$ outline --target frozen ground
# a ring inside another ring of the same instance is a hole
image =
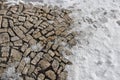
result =
[[[120,5],[120,0],[25,0],[25,2],[27,2],[34,1],[34,3],[38,3],[36,1],[48,4],[61,6],[72,10],[73,12],[71,15],[73,18],[75,22],[73,26],[73,30],[78,31],[79,35],[76,37],[77,41],[78,44],[73,48],[72,49],[73,55],[69,56],[66,57],[73,62],[73,65],[71,66],[67,66],[66,71],[67,69],[69,73],[68,78],[68,80],[120,80],[120,27],[117,23],[120,19],[120,8],[119,3]],[[9,0],[11,1],[13,0]]]

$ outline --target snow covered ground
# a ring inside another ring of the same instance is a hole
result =
[[[69,56],[65,56],[74,63],[72,64],[74,65],[67,66],[66,70],[68,70],[68,80],[120,80],[120,25],[116,22],[119,22],[120,18],[120,0],[25,0],[25,2],[27,2],[34,1],[34,2],[36,5],[36,3],[40,2],[52,5],[57,5],[62,7],[67,8],[73,11],[74,12],[70,15],[72,16],[75,22],[71,27],[73,27],[73,30],[78,32],[79,34],[76,38],[78,44],[70,50],[73,52],[73,55]],[[35,2],[35,1],[39,1],[37,2]],[[13,0],[9,0],[11,1]]]

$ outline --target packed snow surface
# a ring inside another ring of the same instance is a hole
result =
[[[70,56],[66,56],[69,60],[73,62],[73,65],[67,66],[66,69],[68,72],[68,79],[66,80],[120,80],[120,20],[120,0],[24,0],[24,2],[31,2],[35,4],[39,4],[43,3],[51,5],[55,5],[72,10],[73,12],[71,15],[71,16],[74,20],[75,23],[71,26],[73,29],[73,31],[76,31],[80,34],[76,37],[77,41],[77,45],[70,50],[74,53]],[[8,0],[8,1],[12,2],[16,2],[13,0]],[[19,2],[20,0],[16,1]]]

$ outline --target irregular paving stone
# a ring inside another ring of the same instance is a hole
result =
[[[29,70],[30,66],[28,63],[24,68],[23,72],[21,73],[26,74],[27,74],[28,70]]]
[[[31,58],[34,58],[36,54],[35,52],[31,52],[30,55]]]
[[[52,50],[49,50],[48,53],[53,57],[55,54]]]
[[[0,10],[0,14],[2,15],[6,15],[7,11],[8,10]]]
[[[59,76],[59,80],[66,80],[67,78],[68,73],[65,71],[63,72],[61,72]]]
[[[65,70],[65,66],[68,64],[72,64],[61,54],[65,53],[70,56],[71,52],[68,51],[63,47],[67,45],[71,47],[75,45],[76,43],[74,38],[76,34],[72,34],[72,32],[69,32],[70,27],[68,27],[72,24],[73,20],[69,17],[69,12],[71,12],[64,9],[60,9],[59,7],[51,7],[46,5],[42,6],[34,6],[31,4],[25,4],[21,3],[10,6],[8,11],[7,7],[1,7],[0,14],[0,52],[2,53],[0,56],[0,62],[4,62],[7,64],[0,64],[0,68],[1,66],[5,68],[12,63],[13,63],[17,62],[15,70],[19,73],[21,73],[20,77],[22,78],[21,80],[25,79],[26,80],[58,80],[56,79],[62,80],[66,80],[67,74],[66,76]],[[29,59],[26,58],[29,57]],[[1,69],[0,72],[2,71]]]
[[[55,80],[56,79],[56,75],[55,74],[52,70],[49,70],[45,72],[46,76],[48,76],[51,80]]]
[[[32,50],[30,49],[32,48],[27,48],[24,53],[24,57],[25,56],[29,55]]]
[[[65,54],[68,55],[72,55],[72,52],[68,50],[65,50]]]
[[[76,41],[77,40],[73,39],[68,42],[71,46],[72,46],[76,45]]]
[[[50,62],[51,61],[54,59],[48,54],[44,54],[43,57]]]
[[[7,19],[3,19],[2,26],[3,27],[8,27],[8,20]]]
[[[14,46],[22,46],[23,45],[22,42],[23,44],[22,40],[18,40],[14,42]]]
[[[17,35],[18,36],[21,38],[24,38],[25,36],[21,30],[17,27],[14,27],[13,29],[14,31]]]
[[[15,36],[15,35],[11,28],[10,29],[9,27],[8,32],[10,35],[11,36]]]
[[[28,74],[31,74],[33,71],[34,73],[35,67],[34,65],[30,65],[30,67],[28,71]]]
[[[33,27],[33,24],[28,21],[27,20],[24,24],[24,25],[27,29],[31,29],[29,28]]]
[[[57,74],[60,74],[62,72],[63,68],[62,66],[58,69]]]
[[[35,80],[35,79],[31,77],[25,76],[25,80]]]
[[[16,61],[20,61],[20,60],[22,56],[21,57],[22,53],[15,49],[12,49],[11,51],[11,55],[12,59]]]
[[[18,27],[25,33],[27,32],[27,29],[25,27],[21,26]]]
[[[19,4],[19,8],[18,9],[19,13],[22,12],[24,8],[24,4],[20,2]]]
[[[19,37],[15,36],[13,37],[11,37],[11,41],[16,41],[20,39]]]
[[[47,69],[50,65],[50,63],[46,60],[41,60],[39,63],[42,69]]]
[[[35,65],[37,63],[39,63],[37,62],[41,59],[39,58],[42,58],[43,53],[41,52],[42,53],[38,53],[35,57],[31,62],[31,63]]]
[[[2,16],[0,16],[0,27],[1,29],[2,21]]]
[[[42,33],[38,32],[32,36],[35,38],[38,38],[42,35],[40,34]]]
[[[28,48],[28,44],[26,43],[25,42],[21,48],[22,53],[23,52]]]
[[[59,62],[56,60],[54,60],[52,64],[52,67],[55,72],[57,71],[59,66]]]
[[[36,67],[34,71],[35,75],[39,75],[38,74],[41,69],[40,67]]]
[[[2,43],[9,42],[10,39],[8,33],[1,33],[0,36],[0,45]]]
[[[21,21],[25,22],[23,21],[25,21],[25,17],[23,16],[19,16],[18,20]]]
[[[25,61],[22,59],[18,66],[17,70],[18,72],[22,72],[25,66]]]
[[[54,35],[54,31],[49,32],[47,35],[46,33],[46,37],[48,37],[52,35]]]
[[[5,29],[0,29],[0,33],[7,32],[8,31],[7,28],[3,28]]]
[[[44,80],[45,76],[45,75],[41,73],[41,75],[40,73],[37,80]]]

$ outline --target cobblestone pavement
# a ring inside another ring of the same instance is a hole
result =
[[[71,47],[75,45],[77,43],[76,42],[75,38],[76,32],[69,32],[70,28],[70,26],[73,22],[71,18],[68,16],[71,11],[64,9],[60,9],[60,8],[56,6],[54,7],[45,5],[43,6],[34,6],[31,4],[25,4],[21,3],[14,5],[10,6],[6,3],[4,1],[0,1],[0,76],[1,80],[52,80],[66,80],[67,75],[67,71],[64,70],[66,65],[71,64],[73,64],[71,62],[66,59],[63,55],[64,54],[69,55],[73,54],[70,51],[65,48],[65,46]]]

